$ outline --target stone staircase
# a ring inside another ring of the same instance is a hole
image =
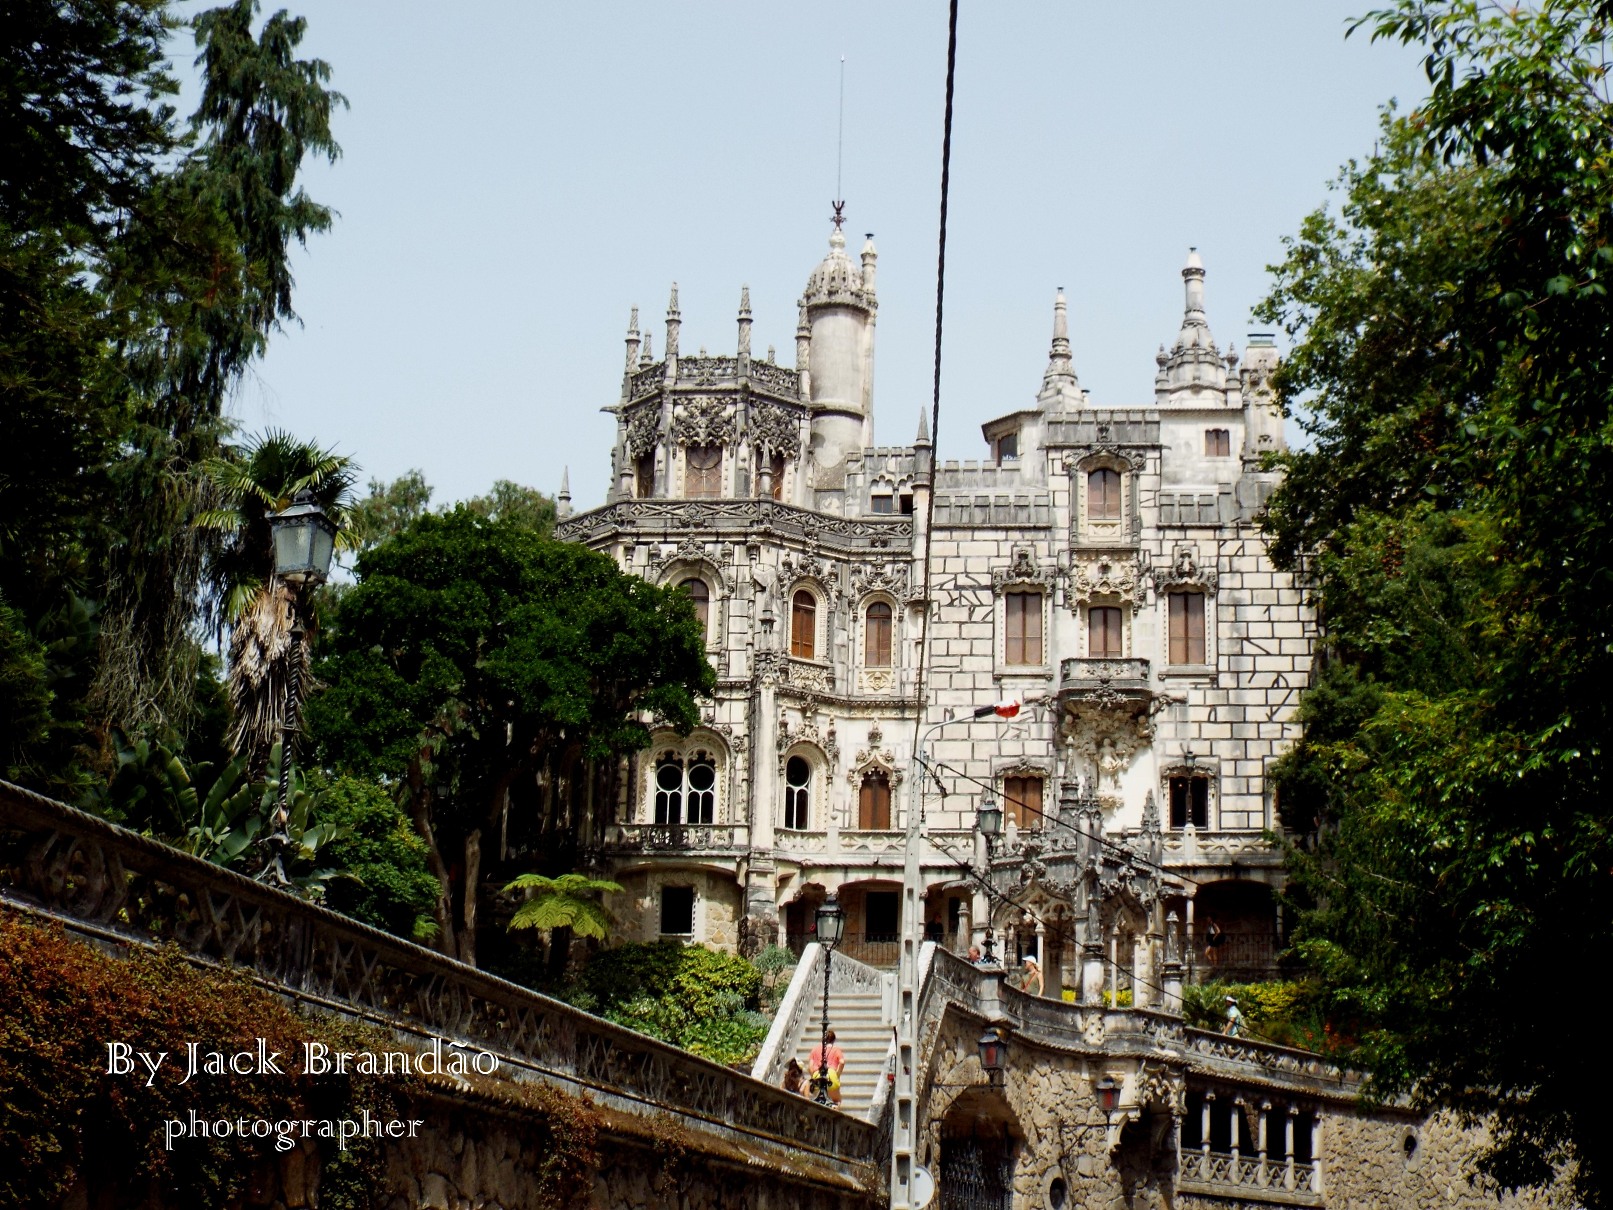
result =
[[[894,975],[837,953],[830,968],[829,1022],[847,1059],[842,1081],[842,1110],[865,1120],[874,1120],[888,1097],[887,1074],[892,1037],[891,1013],[894,1002]],[[823,1020],[824,956],[821,946],[810,944],[801,957],[751,1074],[775,1086],[781,1082],[790,1057],[806,1068],[811,1050],[818,1044]]]
[[[845,1052],[846,1062],[842,1078],[842,1109],[864,1117],[870,1107],[880,1081],[886,1079],[887,1059],[893,1031],[884,1019],[883,996],[879,989],[835,989],[832,984],[829,1000],[829,1026],[836,1033],[838,1046]],[[822,1027],[820,982],[817,1015],[812,1017],[796,1047],[795,1056],[806,1070],[810,1053],[818,1044]],[[807,1070],[809,1080],[817,1074],[815,1070]]]

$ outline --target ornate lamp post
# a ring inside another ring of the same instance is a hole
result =
[[[815,1090],[815,1099],[821,1104],[830,1104],[828,1047],[830,971],[833,951],[842,938],[844,925],[844,914],[836,898],[830,897],[816,911],[817,940],[825,947],[824,980],[820,1042],[820,1064],[818,1073],[812,1080]]]
[[[303,592],[324,582],[329,574],[338,526],[324,512],[311,490],[304,488],[297,493],[292,504],[269,518],[274,547],[276,577],[288,586],[293,620],[285,702],[281,722],[281,750],[278,799],[269,839],[276,882],[288,884],[283,858],[291,843],[288,834],[290,774],[298,725],[300,679],[305,633],[301,616]]]

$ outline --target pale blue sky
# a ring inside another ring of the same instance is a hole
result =
[[[328,60],[352,107],[335,120],[344,158],[308,172],[309,191],[342,212],[335,229],[298,255],[296,305],[307,326],[280,334],[233,404],[247,430],[274,424],[337,446],[382,479],[419,466],[444,500],[480,493],[499,477],[553,491],[567,463],[578,509],[602,502],[614,421],[597,410],[617,399],[629,307],[637,303],[660,356],[669,283],[680,282],[684,351],[731,352],[740,284],[751,285],[755,347],[792,363],[796,297],[824,249],[835,180],[835,104],[840,55],[846,55],[844,186],[853,252],[872,230],[880,252],[875,421],[880,442],[908,442],[930,394],[946,7],[944,3],[650,4],[290,0],[310,21],[305,50]],[[963,0],[959,37],[940,456],[982,457],[979,423],[1032,401],[1045,363],[1054,288],[1067,287],[1077,374],[1103,406],[1149,402],[1156,346],[1174,336],[1181,313],[1180,267],[1191,244],[1207,265],[1208,316],[1218,341],[1243,344],[1270,265],[1343,161],[1371,149],[1381,103],[1424,95],[1417,51],[1343,33],[1371,0],[1145,0],[1054,5]]]

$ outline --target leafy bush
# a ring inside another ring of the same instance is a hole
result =
[[[760,1007],[765,979],[757,966],[741,957],[669,941],[627,944],[594,955],[570,990],[567,999],[614,1022],[724,1064],[739,1064],[753,1059],[768,1031],[769,1019],[756,1010]]]
[[[386,789],[374,782],[345,774],[319,786],[316,813],[320,821],[345,829],[345,834],[327,844],[321,856],[330,864],[353,877],[334,880],[329,884],[327,906],[361,921],[413,940],[429,941],[436,928],[431,915],[439,884],[428,868],[428,848]]]
[[[1219,1031],[1225,1024],[1225,996],[1230,994],[1237,998],[1246,1034],[1280,1044],[1315,1050],[1335,1050],[1341,1041],[1325,1022],[1319,992],[1310,984],[1298,982],[1279,982],[1236,984],[1217,981],[1183,987],[1183,1015],[1189,1025]]]

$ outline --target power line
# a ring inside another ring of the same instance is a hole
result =
[[[958,0],[950,0],[940,193],[934,361],[930,436],[931,444],[930,489],[926,498],[923,573],[923,591],[915,690],[915,699],[920,705],[914,719],[914,750],[917,755],[923,723],[923,707],[928,657],[928,625],[932,607],[931,590],[935,480],[935,450],[938,446],[944,318],[944,289],[957,40]],[[918,805],[922,811],[923,794],[920,789]]]

